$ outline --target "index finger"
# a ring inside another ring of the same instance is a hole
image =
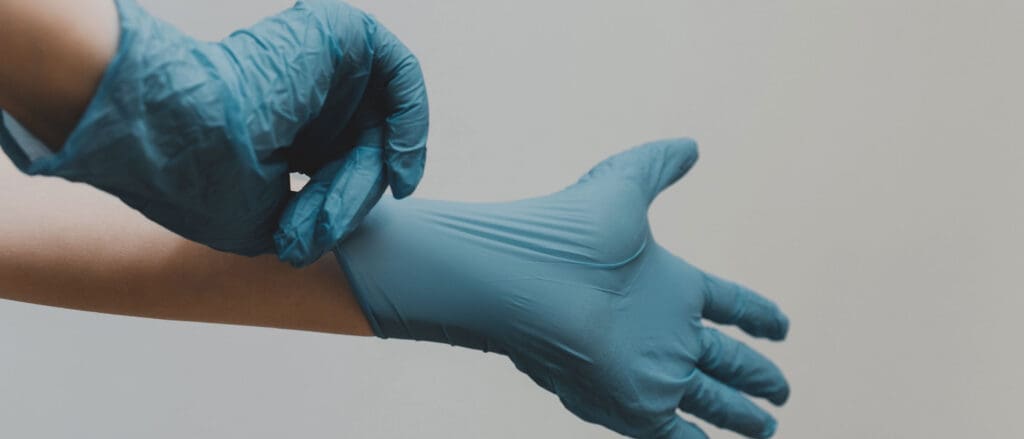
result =
[[[388,172],[388,182],[396,199],[407,197],[415,190],[423,175],[426,156],[426,145],[429,127],[429,109],[425,83],[419,61],[403,43],[389,31],[378,23],[375,35],[374,75],[380,75],[385,99],[386,128],[385,161]]]

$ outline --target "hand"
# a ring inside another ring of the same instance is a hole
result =
[[[249,255],[276,250],[280,258],[295,265],[308,265],[353,229],[385,190],[376,180],[382,178],[398,199],[411,194],[422,176],[428,123],[426,91],[416,58],[394,36],[370,16],[337,0],[309,0],[216,43],[199,42],[147,13],[132,0],[117,0],[121,28],[119,47],[87,109],[63,147],[54,155],[31,161],[1,125],[0,142],[19,168],[30,174],[46,174],[84,182],[115,195],[156,222],[185,237],[220,250]],[[313,174],[311,185],[294,197],[289,188],[289,170]],[[381,149],[382,159],[371,168],[351,152],[358,146]]]
[[[685,139],[656,142],[621,153],[599,164],[573,186],[549,196],[507,203],[475,204],[420,200],[380,203],[360,228],[335,250],[378,337],[434,341],[504,354],[541,387],[556,394],[567,408],[581,418],[633,437],[704,438],[702,430],[675,414],[678,409],[750,437],[767,438],[775,432],[776,421],[742,393],[782,404],[789,396],[789,386],[778,367],[746,345],[702,324],[702,319],[736,325],[753,336],[782,340],[789,326],[786,316],[770,301],[744,287],[699,270],[657,244],[649,228],[646,210],[657,194],[682,177],[698,158],[694,142]]]
[[[299,133],[289,151],[290,169],[312,175],[312,179],[287,207],[274,238],[280,258],[295,265],[308,265],[355,229],[385,191],[378,181],[386,182],[395,198],[405,198],[413,193],[423,174],[429,118],[427,97],[422,73],[416,58],[396,37],[370,16],[337,0],[307,0],[299,5],[309,8],[336,39],[340,51],[335,57],[362,57],[362,63],[341,64],[342,71],[334,74],[331,88],[319,114]],[[353,147],[382,149],[383,165],[376,160],[376,154],[357,153]],[[367,45],[369,54],[360,52],[359,45]]]

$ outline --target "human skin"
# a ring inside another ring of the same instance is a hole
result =
[[[474,204],[418,200],[380,203],[360,234],[339,246],[339,253],[382,337],[435,341],[509,355],[518,368],[553,393],[577,416],[635,437],[706,437],[676,414],[677,408],[750,437],[770,437],[776,430],[774,419],[739,392],[784,404],[790,390],[780,369],[756,351],[703,325],[703,319],[739,326],[751,335],[782,340],[789,322],[773,303],[740,286],[706,275],[657,245],[647,230],[646,209],[655,194],[683,174],[697,157],[693,143],[672,139],[629,150],[608,159],[571,187],[550,196],[507,203]],[[14,187],[0,205],[0,297],[42,304],[129,315],[365,335],[371,331],[335,261],[330,259],[298,271],[272,259],[251,259],[212,252],[165,233],[112,198],[87,187],[4,172],[0,162],[0,187]],[[465,224],[473,224],[478,234],[467,234]],[[565,227],[569,221],[580,221],[581,228]],[[396,275],[396,266],[414,276]],[[526,303],[530,306],[507,306],[502,303]]]
[[[117,48],[119,32],[117,10],[111,0],[0,0],[0,80],[0,107],[7,111],[45,144],[56,150],[64,143],[83,113]]]
[[[125,206],[91,188],[33,179],[14,173],[13,169],[0,169],[0,186],[21,187],[26,189],[0,199],[0,299],[95,312],[163,319],[279,328],[371,337],[372,331],[333,255],[329,255],[310,266],[298,270],[270,255],[252,258],[219,252],[191,242],[161,228]]]
[[[94,212],[87,221],[45,212],[34,212],[47,217],[45,222],[18,204],[1,209],[4,227],[0,239],[0,298],[44,305],[88,311],[164,319],[233,324],[370,336],[371,330],[333,257],[328,257],[304,269],[295,269],[271,256],[249,258],[222,253],[188,241],[162,229],[123,207]],[[118,30],[116,8],[110,0],[0,0],[0,94],[0,105],[48,146],[57,150],[70,133],[86,107],[117,48]]]
[[[44,305],[105,313],[164,319],[256,326],[367,336],[374,334],[334,256],[329,256],[304,269],[294,269],[271,256],[248,258],[221,253],[183,239],[150,223],[124,207],[75,209],[53,202],[45,208],[26,209],[16,195],[0,202],[0,298]],[[62,30],[61,21],[83,21],[74,14],[46,15],[40,11],[54,10],[64,1],[52,0],[40,4],[0,0],[0,16],[17,17],[40,24],[45,31],[32,36],[38,29],[25,29],[29,36],[12,43],[13,71],[0,72],[0,105],[48,145],[60,145],[73,128],[116,49],[116,24],[110,25],[114,38],[108,54],[93,33],[80,39],[53,37]],[[0,39],[15,28],[0,18]],[[769,429],[752,430],[753,434],[772,435],[775,421]],[[83,4],[112,4],[108,1],[88,1]],[[9,185],[22,191],[29,183]],[[32,37],[46,42],[42,45],[33,42]],[[32,73],[41,67],[50,71]],[[61,59],[66,50],[70,59]]]
[[[295,269],[271,255],[251,258],[222,253],[184,239],[145,220],[126,207],[118,206],[90,212],[89,218],[63,216],[55,204],[50,211],[28,212],[24,205],[8,198],[0,212],[0,298],[51,306],[104,313],[177,320],[232,324],[369,336],[373,334],[333,255],[303,269]],[[62,145],[80,118],[117,49],[119,33],[117,9],[111,0],[0,0],[0,95],[0,106],[54,151]]]
[[[304,269],[294,269],[270,255],[252,258],[224,254],[184,239],[147,221],[123,205],[90,212],[89,218],[63,216],[56,205],[51,211],[27,212],[25,206],[7,198],[0,219],[0,298],[65,308],[144,317],[294,329],[354,335],[373,335],[333,255],[326,257]],[[54,151],[59,149],[78,122],[117,49],[119,36],[118,13],[112,0],[0,0],[0,85],[0,106]]]

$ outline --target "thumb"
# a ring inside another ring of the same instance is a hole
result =
[[[371,146],[356,146],[344,157],[329,163],[316,172],[309,182],[289,203],[281,217],[278,230],[274,237],[279,259],[298,267],[309,265],[355,230],[369,211],[380,199],[387,187],[387,180],[382,149],[379,144]]]
[[[593,180],[616,179],[632,181],[640,187],[648,197],[648,204],[662,191],[673,184],[689,171],[698,158],[697,144],[694,140],[687,138],[676,138],[656,141],[644,144],[615,155],[598,164],[578,181],[582,183]]]

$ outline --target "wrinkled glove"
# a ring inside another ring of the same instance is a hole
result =
[[[411,194],[422,176],[428,123],[427,99],[422,74],[415,56],[374,18],[337,0],[308,0],[216,43],[199,42],[146,12],[132,0],[117,0],[121,27],[119,47],[84,115],[58,154],[31,159],[1,123],[0,144],[22,171],[84,182],[115,195],[151,219],[185,237],[220,250],[249,255],[276,251],[281,259],[297,265],[308,265],[353,230],[389,185],[397,199]],[[353,156],[356,145],[382,149],[384,170],[360,168],[370,162]],[[311,183],[294,198],[289,187],[290,170],[312,175]]]
[[[621,153],[601,163],[571,187],[549,196],[506,203],[473,204],[412,199],[378,204],[360,228],[334,250],[377,336],[439,342],[507,355],[516,367],[553,394],[576,416],[626,435],[644,438],[704,438],[703,431],[676,415],[677,408],[717,425],[757,439],[773,435],[777,422],[742,393],[783,404],[789,396],[789,385],[776,365],[743,343],[703,325],[702,319],[738,326],[753,336],[782,340],[790,323],[773,303],[742,286],[703,272],[656,244],[649,228],[646,210],[657,194],[682,176],[698,158],[695,144],[687,139],[656,142]]]

